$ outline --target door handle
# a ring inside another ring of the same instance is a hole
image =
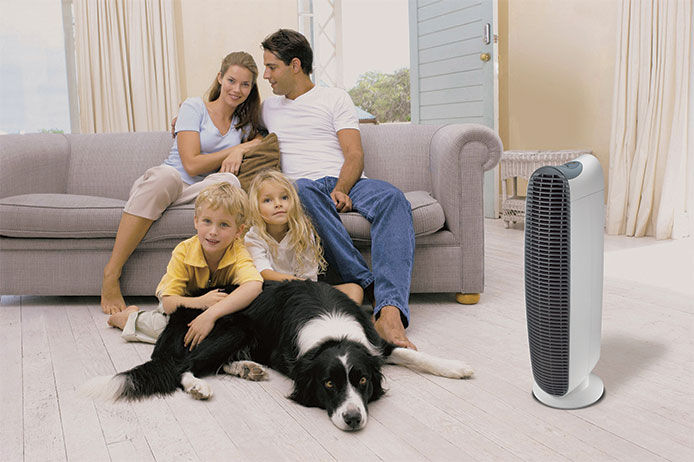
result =
[[[483,53],[479,55],[481,56],[480,57],[481,61],[486,62],[490,61],[491,57],[489,53]]]

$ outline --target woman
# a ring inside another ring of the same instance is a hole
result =
[[[162,165],[149,169],[134,184],[120,221],[112,254],[104,269],[101,293],[101,306],[104,313],[111,314],[124,310],[125,306],[119,282],[123,266],[155,220],[170,206],[193,202],[200,191],[209,184],[224,181],[240,187],[236,177],[244,154],[260,142],[260,98],[257,86],[257,67],[251,55],[244,52],[232,52],[224,58],[219,71],[208,93],[207,102],[199,97],[189,98],[182,104],[177,118],[175,131],[177,135],[169,156]]]

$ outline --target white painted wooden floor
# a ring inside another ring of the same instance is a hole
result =
[[[427,376],[391,366],[386,367],[388,395],[370,406],[370,420],[363,432],[343,433],[331,424],[323,410],[303,408],[285,398],[291,388],[287,380],[275,372],[267,383],[253,383],[224,376],[209,378],[215,394],[209,402],[196,402],[181,392],[163,399],[150,399],[137,404],[99,405],[76,395],[76,387],[90,377],[125,370],[148,359],[152,346],[122,342],[118,331],[108,327],[95,298],[2,297],[0,309],[0,461],[91,461],[266,460],[315,461],[430,460],[627,461],[694,460],[694,366],[692,301],[694,297],[693,240],[658,242],[652,239],[606,238],[602,355],[595,371],[606,384],[606,395],[598,404],[582,410],[566,411],[547,408],[532,399],[522,280],[522,229],[504,229],[501,220],[487,220],[486,289],[478,306],[456,305],[451,294],[412,296],[412,324],[408,334],[421,350],[441,356],[464,359],[476,369],[476,378],[466,382]],[[146,306],[154,308],[154,299],[137,299]]]

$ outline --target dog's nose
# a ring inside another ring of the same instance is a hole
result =
[[[361,413],[357,410],[353,410],[351,411],[347,411],[342,414],[343,419],[346,424],[352,429],[358,428],[362,420]]]

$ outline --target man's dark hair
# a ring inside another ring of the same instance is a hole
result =
[[[313,53],[310,45],[305,36],[298,32],[290,29],[281,29],[266,37],[261,44],[263,49],[272,53],[287,65],[291,63],[292,59],[299,58],[303,72],[307,75],[312,74]]]

